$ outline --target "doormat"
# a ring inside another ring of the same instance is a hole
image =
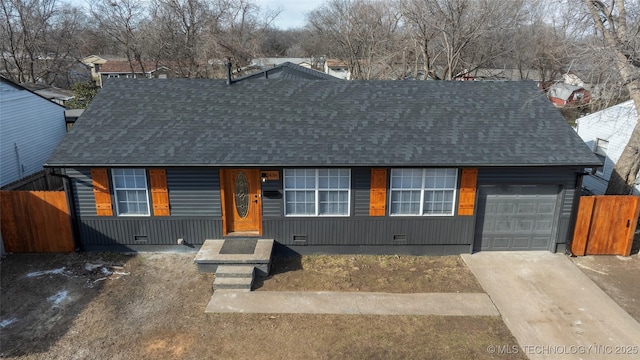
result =
[[[254,254],[258,239],[225,239],[225,240],[220,250],[219,254]]]

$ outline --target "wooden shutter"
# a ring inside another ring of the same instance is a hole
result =
[[[370,216],[386,216],[386,205],[387,183],[387,169],[371,169],[370,202]]]
[[[462,170],[459,201],[458,215],[465,216],[471,216],[474,214],[476,193],[477,184],[478,168],[466,168]]]
[[[93,189],[96,207],[96,212],[98,216],[112,216],[113,214],[112,206],[107,169],[103,168],[91,168],[91,175],[93,183]]]
[[[166,169],[150,169],[149,172],[154,216],[168,216],[170,215],[168,191],[166,176]]]

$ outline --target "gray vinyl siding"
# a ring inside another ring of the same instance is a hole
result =
[[[73,169],[66,169],[66,174],[71,180],[73,196],[76,211],[79,217],[82,218],[88,216],[97,216],[95,203],[95,199],[93,191],[93,184],[91,176],[91,169],[87,168]]]
[[[166,170],[171,216],[211,216],[221,218],[220,184],[219,173],[218,169],[192,169],[168,168]]]
[[[122,217],[95,217],[83,220],[79,229],[80,237],[85,247],[127,245],[177,245],[177,239],[182,238],[190,245],[201,245],[207,239],[221,238],[221,220],[213,220],[209,218],[187,218],[155,217],[144,218]]]
[[[42,170],[45,163],[66,133],[66,128],[64,116],[64,107],[58,105],[26,90],[13,86],[1,81],[0,86],[0,109],[2,121],[0,121],[0,187],[38,172]]]
[[[472,245],[475,220],[475,216],[449,216],[435,217],[415,216],[405,217],[395,216],[369,217],[370,187],[371,168],[351,168],[351,217],[284,217],[282,208],[283,199],[271,199],[266,196],[263,202],[263,238],[272,238],[285,245],[328,246],[431,245],[465,245],[470,250]],[[263,192],[282,192],[282,181],[267,181],[263,186]]]
[[[262,169],[279,171],[279,179],[262,182],[262,210],[263,238],[272,238],[284,245],[325,246],[327,251],[342,246],[389,246],[389,251],[404,246],[418,246],[452,247],[472,250],[477,216],[391,216],[369,217],[370,168],[352,168],[351,217],[284,217],[284,203],[282,169]],[[68,169],[67,173],[72,180],[74,201],[79,215],[79,232],[82,243],[88,248],[116,246],[151,245],[174,245],[179,237],[194,245],[202,244],[206,239],[222,238],[219,169],[167,168],[167,179],[171,210],[171,217],[97,217],[95,211],[95,206],[89,169]],[[565,245],[572,230],[577,202],[578,175],[579,169],[569,168],[544,169],[506,168],[479,168],[478,186],[492,184],[549,184],[558,185],[559,193],[557,207],[556,231],[553,244],[557,248]]]
[[[220,189],[218,169],[167,169],[167,178],[172,216],[155,217],[97,216],[90,168],[66,169],[66,174],[71,178],[73,199],[77,215],[78,232],[82,246],[89,249],[99,247],[141,245],[175,245],[180,237],[192,245],[200,245],[207,239],[222,238],[221,223]],[[136,236],[147,238],[143,241],[136,240]]]
[[[575,185],[578,174],[582,172],[582,168],[479,168],[478,177],[478,185],[493,184],[564,184],[571,183]]]
[[[551,251],[560,251],[566,247],[572,236],[579,195],[579,175],[583,170],[580,168],[480,168],[478,176],[478,186],[492,184],[542,184],[547,185],[554,184],[559,186],[559,192],[557,208],[557,221],[555,225],[555,240]]]
[[[332,246],[349,245],[469,245],[469,251],[473,237],[475,218],[471,216],[465,217],[449,217],[445,218],[425,217],[399,218],[392,217],[378,218],[288,218],[277,220],[264,220],[263,225],[263,238],[273,238],[284,245],[328,245]],[[404,235],[407,241],[394,241],[394,235]],[[294,242],[294,235],[298,240],[302,236],[306,238],[306,243]]]

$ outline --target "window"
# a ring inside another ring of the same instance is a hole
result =
[[[390,215],[453,215],[457,178],[457,169],[392,169],[391,174]]]
[[[108,73],[107,78],[119,78],[119,74],[109,74]]]
[[[604,175],[604,170],[606,163],[608,149],[609,141],[601,139],[596,139],[594,152],[599,159],[603,162],[603,166],[597,168],[596,170],[596,174],[600,175]]]
[[[117,215],[131,215],[146,216],[150,215],[148,196],[146,173],[144,169],[112,169],[112,173],[116,203]]]
[[[284,169],[284,176],[285,204],[285,215],[292,216],[348,216],[350,207],[350,169]]]

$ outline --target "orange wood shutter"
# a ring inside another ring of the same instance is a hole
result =
[[[168,216],[170,215],[168,191],[166,176],[166,170],[162,169],[150,169],[149,172],[154,216]]]
[[[462,170],[460,190],[459,204],[458,211],[458,215],[467,216],[471,216],[474,214],[476,193],[477,183],[478,169],[474,168],[466,168]]]
[[[112,206],[107,169],[101,168],[91,168],[91,175],[93,182],[93,189],[96,206],[96,212],[98,216],[112,216],[113,214]]]
[[[386,212],[386,204],[387,182],[387,169],[371,169],[370,201],[370,216],[385,216]]]

